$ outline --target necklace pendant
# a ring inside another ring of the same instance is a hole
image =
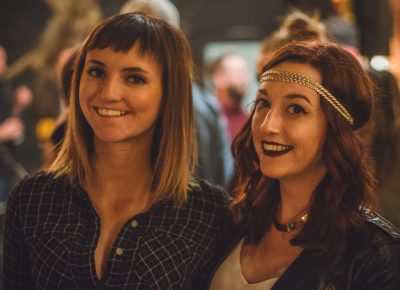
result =
[[[294,230],[296,227],[296,223],[294,222],[287,224],[287,230],[286,231],[288,232]]]
[[[308,217],[308,213],[306,213],[298,219],[291,222],[287,224],[281,224],[276,221],[274,217],[273,220],[273,224],[276,229],[281,232],[289,232],[294,230],[302,225],[306,222]]]

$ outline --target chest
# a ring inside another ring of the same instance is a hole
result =
[[[197,256],[209,256],[207,247],[201,248],[192,242],[184,226],[172,221],[161,224],[154,223],[152,217],[141,215],[133,217],[123,224],[115,234],[113,242],[109,243],[109,254],[104,266],[104,273],[99,280],[96,274],[96,249],[100,241],[101,225],[99,217],[86,212],[76,211],[52,213],[46,217],[46,222],[42,216],[37,222],[31,221],[26,229],[24,243],[29,255],[26,262],[31,264],[31,274],[38,289],[56,289],[61,285],[63,289],[101,289],[106,288],[127,289],[184,289],[190,282],[191,276],[194,270],[202,261],[193,258]]]
[[[280,233],[268,231],[264,238],[257,244],[248,244],[250,243],[243,244],[240,259],[243,269],[243,273],[248,281],[252,283],[256,283],[268,279],[280,277],[294,260],[299,256],[302,251],[302,248],[290,245],[290,238],[285,237]]]

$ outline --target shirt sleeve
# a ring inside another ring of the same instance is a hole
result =
[[[34,289],[30,273],[30,267],[29,255],[24,244],[24,237],[21,219],[21,206],[17,197],[19,192],[19,186],[10,195],[7,204],[5,225],[4,242],[4,290],[25,290]]]

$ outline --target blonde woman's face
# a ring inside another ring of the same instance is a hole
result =
[[[87,54],[80,83],[79,96],[79,102],[84,116],[93,130],[95,142],[109,142],[113,143],[124,142],[134,142],[138,140],[144,140],[150,144],[155,123],[159,114],[162,97],[162,89],[161,72],[156,60],[149,55],[141,55],[136,45],[126,53],[116,52],[109,48],[91,50]]]

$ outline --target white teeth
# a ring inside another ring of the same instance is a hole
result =
[[[125,111],[115,110],[111,109],[101,108],[97,108],[97,111],[100,115],[105,116],[120,116],[125,115],[128,113]]]
[[[289,146],[279,145],[268,144],[264,143],[263,145],[263,149],[267,151],[275,151],[279,152],[280,151],[284,151],[290,148]]]

